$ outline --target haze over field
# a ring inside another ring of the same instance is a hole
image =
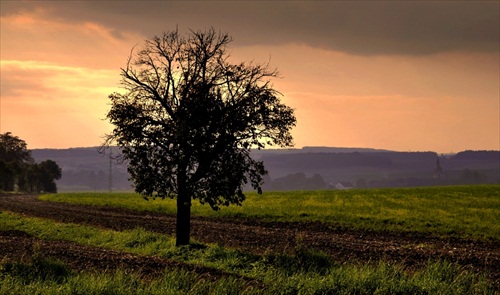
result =
[[[342,146],[365,147],[404,151],[432,151],[444,153],[466,150],[500,150],[500,3],[496,1],[426,1],[422,2],[362,1],[345,2],[335,1],[237,1],[233,2],[219,1],[0,1],[0,46],[1,71],[0,132],[11,132],[28,143],[28,148],[58,148],[95,146],[101,144],[103,134],[110,131],[111,126],[103,119],[109,108],[108,94],[119,89],[120,67],[124,67],[132,47],[155,35],[177,28],[183,32],[213,27],[233,36],[232,57],[235,62],[243,61],[268,62],[279,70],[283,79],[274,81],[275,88],[284,94],[283,101],[295,109],[299,125],[293,130],[296,146]]]

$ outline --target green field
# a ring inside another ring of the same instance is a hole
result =
[[[173,238],[139,229],[122,232],[72,224],[64,224],[38,218],[30,218],[17,214],[2,212],[0,216],[0,231],[13,230],[22,231],[45,240],[66,240],[86,245],[141,255],[156,256],[184,263],[214,268],[226,275],[214,280],[202,275],[175,269],[165,269],[163,276],[152,279],[145,279],[138,273],[120,270],[101,273],[89,271],[75,272],[67,268],[65,264],[53,258],[46,258],[42,255],[36,256],[30,261],[0,261],[0,294],[219,294],[465,294],[494,294],[494,290],[485,278],[455,264],[443,261],[431,261],[424,267],[419,270],[408,270],[402,266],[381,261],[365,264],[354,263],[348,264],[337,264],[324,254],[298,247],[292,255],[269,254],[257,255],[224,248],[219,245],[206,245],[202,247],[176,247]]]
[[[243,205],[226,207],[216,212],[194,200],[191,214],[215,217],[255,217],[270,221],[319,221],[327,223],[334,227],[342,227],[380,231],[384,230],[414,232],[444,236],[449,236],[485,240],[500,240],[500,185],[482,185],[476,186],[425,187],[421,188],[349,190],[300,191],[288,192],[266,192],[262,195],[249,192]],[[175,200],[168,199],[164,200],[160,199],[146,201],[136,194],[112,193],[64,193],[40,196],[44,200],[102,206],[114,206],[137,210],[145,210],[175,214]]]
[[[176,247],[173,237],[139,228],[127,231],[118,231],[77,224],[61,223],[46,219],[29,217],[4,211],[0,213],[0,231],[22,231],[42,240],[53,241],[70,241],[80,244],[133,254],[159,257],[187,264],[216,269],[223,275],[217,279],[184,270],[165,269],[163,276],[145,279],[139,273],[122,270],[104,272],[90,271],[73,271],[56,258],[35,255],[31,260],[14,261],[7,259],[0,261],[0,294],[451,294],[497,294],[486,277],[460,265],[436,259],[417,269],[381,260],[368,263],[337,263],[324,253],[311,251],[303,245],[297,245],[291,254],[268,253],[257,254],[226,248],[221,245],[195,243],[194,247]],[[231,206],[216,212],[195,202],[192,214],[216,217],[251,217],[271,221],[322,221],[333,227],[361,229],[376,231],[381,230],[404,231],[428,235],[468,238],[495,242],[500,239],[500,185],[422,188],[327,191],[266,192],[262,195],[250,194],[242,206]],[[44,200],[102,206],[112,206],[169,213],[175,213],[175,200],[154,200],[146,201],[136,194],[72,193],[41,195]]]

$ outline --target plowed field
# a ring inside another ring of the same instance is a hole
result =
[[[386,232],[375,232],[334,228],[318,222],[299,223],[265,222],[256,219],[234,218],[210,218],[193,216],[191,222],[191,236],[198,241],[208,243],[216,243],[254,253],[278,253],[292,251],[298,242],[311,249],[323,251],[339,262],[360,262],[377,261],[381,259],[417,268],[431,260],[446,260],[457,263],[476,272],[486,273],[495,285],[495,289],[500,290],[500,248],[497,242],[475,241],[453,238],[437,238],[416,233]],[[31,195],[1,195],[0,200],[0,211],[5,210],[30,216],[46,218],[67,223],[77,223],[118,230],[132,229],[138,227],[155,232],[173,235],[175,230],[175,216],[149,212],[142,212],[115,208],[65,204],[42,201]],[[30,255],[33,243],[37,243],[39,249],[66,262],[73,268],[100,268],[126,267],[134,269],[140,269],[147,274],[160,272],[167,267],[183,267],[212,276],[220,275],[216,270],[192,267],[153,257],[142,257],[98,248],[86,247],[65,241],[41,241],[20,231],[0,232],[0,260],[4,257],[25,257]]]

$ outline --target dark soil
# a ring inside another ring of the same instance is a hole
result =
[[[380,259],[404,265],[410,269],[415,269],[424,265],[429,261],[444,260],[457,263],[470,270],[486,274],[498,291],[500,287],[500,248],[497,241],[476,241],[453,238],[441,238],[418,234],[395,232],[379,232],[334,228],[319,222],[264,222],[257,219],[241,218],[210,218],[193,216],[191,222],[191,235],[195,240],[206,243],[216,243],[258,254],[291,252],[298,246],[323,252],[331,256],[333,260],[339,263],[352,262],[375,262]],[[140,270],[147,275],[158,273],[169,267],[183,267],[213,277],[224,275],[216,270],[183,265],[179,263],[154,257],[143,257],[97,248],[87,247],[64,241],[42,241],[18,231],[0,232],[0,257],[4,258],[29,256],[35,243],[43,252],[62,260],[74,268],[112,269],[118,267]],[[78,223],[117,230],[123,230],[141,227],[147,230],[172,235],[175,231],[175,216],[150,212],[144,212],[108,207],[85,206],[41,201],[34,196],[22,195],[0,195],[0,211],[4,210],[69,223]]]

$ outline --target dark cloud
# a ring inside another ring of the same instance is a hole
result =
[[[500,33],[499,23],[500,3],[495,1],[386,1],[212,1],[71,1],[35,2],[31,1],[27,3],[9,2],[8,6],[2,3],[2,14],[12,13],[20,9],[33,9],[37,6],[43,6],[50,9],[52,17],[69,21],[93,21],[109,26],[118,37],[121,31],[136,31],[148,37],[179,26],[180,29],[203,29],[211,26],[231,34],[236,40],[235,45],[266,44],[285,44],[294,43],[364,55],[388,54],[405,55],[420,55],[459,50],[482,52],[492,52],[499,51]]]

